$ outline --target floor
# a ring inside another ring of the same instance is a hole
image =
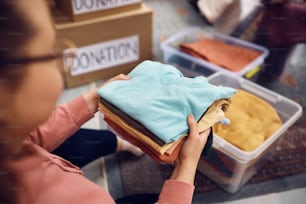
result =
[[[154,58],[157,59],[162,60],[162,55],[158,42],[159,42],[181,29],[185,28],[186,26],[199,25],[204,25],[203,22],[194,16],[190,15],[186,15],[184,8],[186,2],[182,1],[177,1],[179,6],[172,7],[171,3],[165,3],[171,1],[161,1],[145,0],[145,2],[155,10],[155,16],[163,13],[164,12],[168,13],[169,18],[164,22],[158,21],[158,18],[154,23],[154,52]],[[282,204],[288,204],[286,203],[297,204],[306,203],[306,183],[299,188],[287,191],[240,199],[233,200],[221,203],[236,204],[255,204],[259,203]],[[112,189],[119,189],[121,186],[111,186],[111,184],[107,182],[108,177],[104,163],[104,157],[91,163],[83,168],[86,177],[96,183],[103,187],[107,190]],[[97,83],[89,83],[81,86],[64,90],[62,95],[58,102],[60,104],[73,98],[85,92],[95,85]],[[106,125],[101,114],[97,113],[94,118],[83,125],[84,128],[99,129],[105,129]],[[206,203],[205,199],[197,198],[196,203]],[[181,21],[175,21],[179,13],[181,18],[184,19]],[[304,56],[300,56],[292,60],[292,64],[299,60],[299,58]],[[165,4],[162,6],[158,5],[160,4]],[[161,8],[158,11],[157,8]],[[168,26],[164,25],[168,23]],[[158,33],[155,31],[158,30]]]

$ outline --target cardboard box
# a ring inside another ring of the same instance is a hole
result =
[[[208,77],[209,82],[213,84],[230,87],[246,91],[260,98],[268,103],[276,110],[282,121],[282,126],[253,151],[244,151],[233,145],[217,135],[218,134],[214,134],[213,149],[209,157],[210,158],[201,158],[198,165],[198,170],[209,178],[224,190],[230,193],[236,193],[244,184],[248,182],[253,175],[262,170],[262,167],[272,158],[278,144],[284,135],[283,133],[299,119],[302,115],[302,107],[296,102],[277,93],[258,85],[253,82],[231,73],[223,72],[218,72]],[[252,137],[252,132],[250,132],[250,137]]]
[[[71,22],[58,12],[55,12],[54,17],[56,24],[55,26],[58,34],[58,39],[68,39],[74,42],[77,48],[74,64],[70,72],[64,73],[65,87],[71,87],[80,85],[91,82],[109,78],[121,73],[126,74],[141,62],[148,59],[152,59],[152,9],[143,4],[140,9],[121,13],[109,16],[78,22]]]
[[[71,20],[76,21],[84,20],[99,17],[106,16],[119,13],[136,9],[140,9],[142,2],[141,0],[55,0],[55,6],[62,10],[63,13],[71,18]]]

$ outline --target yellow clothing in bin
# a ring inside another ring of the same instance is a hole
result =
[[[238,90],[237,93],[232,96],[231,100],[231,104],[228,109],[225,113],[226,117],[231,121],[231,125],[228,126],[220,124],[215,124],[213,127],[214,133],[221,137],[232,144],[245,151],[250,151],[254,150],[263,143],[267,139],[276,131],[282,126],[282,122],[278,114],[275,110],[270,104],[256,96],[247,92],[242,90]]]

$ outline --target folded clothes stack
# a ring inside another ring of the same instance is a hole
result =
[[[178,156],[179,151],[188,135],[187,115],[193,114],[198,124],[200,132],[212,127],[216,122],[227,122],[224,113],[230,105],[230,99],[236,90],[229,87],[216,86],[208,83],[207,78],[200,76],[193,78],[184,77],[182,73],[173,66],[152,61],[145,61],[135,67],[128,75],[132,78],[129,80],[124,80],[114,81],[106,85],[99,90],[100,99],[99,109],[104,115],[105,120],[111,128],[121,136],[133,144],[137,146],[158,162],[163,163],[173,163]]]

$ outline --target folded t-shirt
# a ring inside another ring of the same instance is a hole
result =
[[[213,85],[208,82],[207,78],[200,76],[193,78],[184,77],[178,69],[173,66],[148,60],[141,63],[132,70],[129,74],[131,80],[122,80],[114,81],[104,86],[98,90],[98,94],[105,99],[142,124],[153,133],[166,143],[172,142],[177,140],[183,135],[187,133],[189,129],[187,122],[187,118],[188,114],[193,114],[197,122],[208,108],[215,100],[230,98],[237,91],[232,88]]]

